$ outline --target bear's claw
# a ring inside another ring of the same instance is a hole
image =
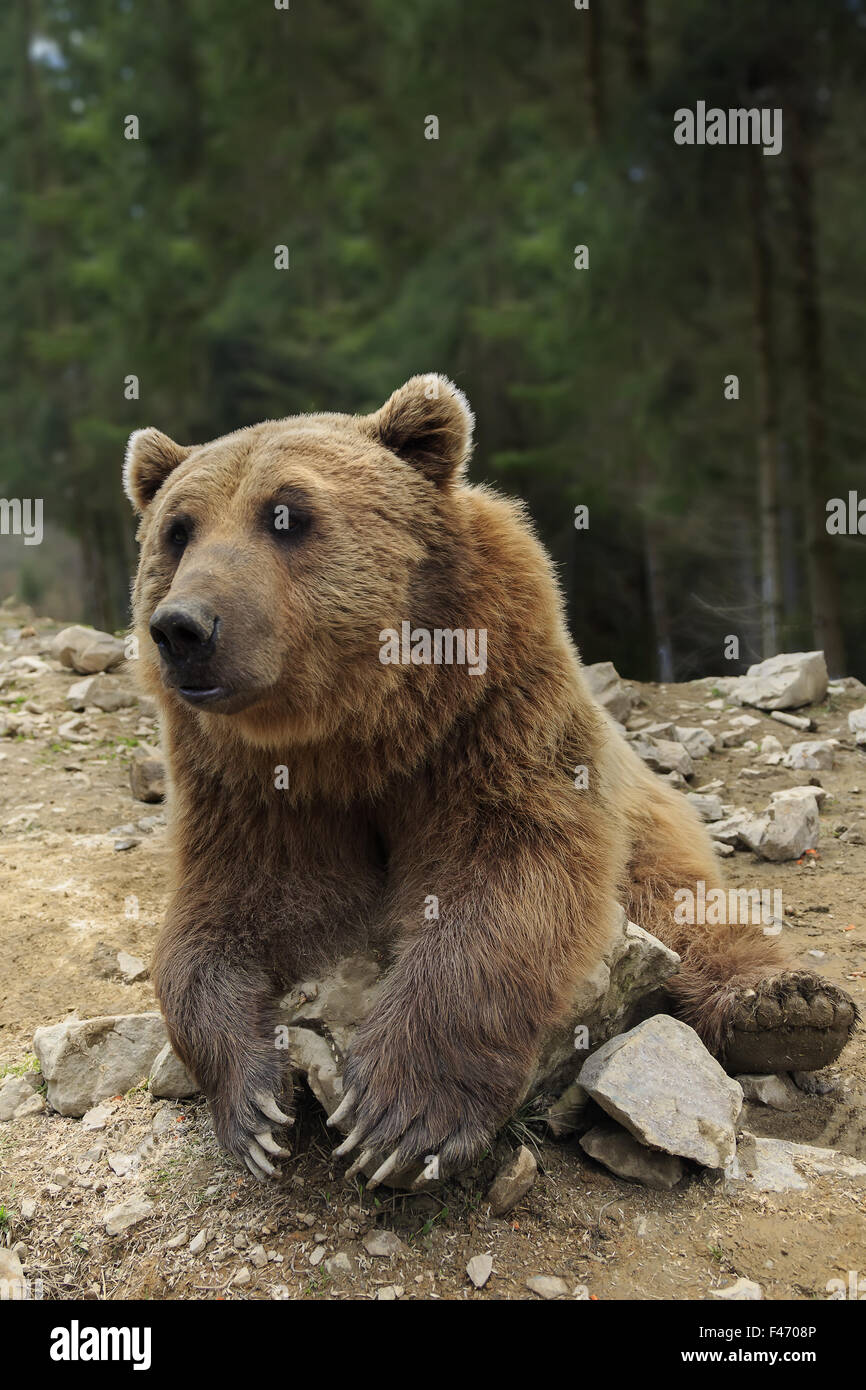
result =
[[[248,1151],[243,1160],[252,1174],[259,1180],[264,1176],[274,1176],[277,1171],[267,1158],[264,1151],[256,1140],[252,1139],[248,1142]]]
[[[421,1189],[430,1182],[438,1180],[441,1175],[439,1153],[425,1155],[421,1170],[410,1183],[411,1189]],[[398,1151],[394,1151],[375,1171],[366,1183],[367,1191],[377,1187],[395,1172],[406,1167],[405,1162],[401,1163]],[[345,1177],[348,1181],[368,1166],[377,1156],[375,1149],[366,1147],[346,1171]]]
[[[360,1122],[353,1128],[349,1134],[334,1151],[335,1155],[341,1157],[348,1155],[359,1144],[370,1125]]]
[[[343,1097],[339,1104],[332,1113],[326,1122],[328,1127],[333,1127],[339,1124],[342,1120],[347,1118],[354,1104],[356,1097],[355,1088],[350,1088]]]
[[[294,1123],[294,1118],[283,1113],[277,1105],[272,1096],[263,1091],[257,1091],[254,1097],[256,1104],[265,1116],[276,1123],[290,1125]]]
[[[348,1089],[340,1105],[331,1115],[328,1124],[352,1129],[333,1151],[335,1157],[354,1156],[345,1176],[350,1180],[362,1171],[371,1174],[366,1184],[369,1191],[386,1182],[417,1190],[436,1180],[450,1176],[475,1160],[495,1130],[494,1118],[468,1114],[462,1108],[462,1097],[451,1113],[400,1115],[398,1103],[389,1108],[371,1100],[370,1089],[357,1085]],[[431,1096],[441,1103],[441,1093],[431,1086]]]
[[[290,1151],[277,1144],[269,1130],[262,1130],[256,1134],[255,1138],[260,1147],[267,1152],[276,1156],[286,1157],[290,1156]]]
[[[396,1150],[379,1166],[370,1178],[367,1184],[367,1189],[370,1190],[375,1188],[388,1178],[398,1168],[398,1154]]]
[[[359,1172],[364,1169],[367,1165],[375,1156],[375,1150],[366,1147],[347,1170],[345,1176],[347,1180],[352,1178]]]
[[[272,1164],[268,1155],[280,1158],[290,1156],[290,1150],[283,1147],[274,1139],[271,1125],[292,1126],[295,1118],[285,1114],[267,1092],[260,1090],[253,1092],[252,1118],[248,1129],[246,1123],[237,1125],[234,1136],[223,1135],[224,1147],[241,1160],[257,1181],[278,1175],[279,1170]]]

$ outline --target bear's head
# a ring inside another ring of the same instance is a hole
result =
[[[328,734],[356,712],[387,696],[388,682],[398,677],[379,662],[380,633],[408,620],[442,622],[441,590],[460,568],[460,479],[471,448],[473,417],[463,394],[443,376],[414,376],[371,416],[301,415],[246,428],[201,446],[180,446],[154,428],[136,431],[130,439],[124,467],[124,488],[139,516],[140,563],[132,595],[144,684],[175,710],[195,711],[199,720],[229,714],[257,742],[275,733],[304,741]]]

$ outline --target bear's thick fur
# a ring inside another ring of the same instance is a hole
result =
[[[589,694],[565,623],[552,567],[520,504],[463,480],[474,421],[464,397],[446,378],[410,379],[372,416],[321,414],[264,422],[199,447],[181,447],[153,428],[131,436],[124,487],[141,516],[134,613],[144,685],[160,701],[171,780],[175,861],[173,897],[153,976],[174,1045],[208,1094],[220,1143],[257,1173],[270,1172],[283,1078],[273,1030],[277,995],[369,935],[389,941],[394,959],[380,1003],[360,1029],[346,1065],[344,1114],[364,1163],[390,1154],[384,1172],[437,1152],[445,1171],[473,1160],[519,1101],[543,1037],[606,948],[615,902],[682,955],[672,1006],[730,1066],[769,1066],[818,1067],[838,1053],[855,1017],[847,997],[813,976],[789,973],[777,941],[753,927],[677,927],[671,911],[676,889],[720,883],[712,844],[684,797],[650,773]],[[487,633],[486,662],[384,661],[383,642],[408,630]]]

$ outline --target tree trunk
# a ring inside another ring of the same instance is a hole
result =
[[[644,519],[643,535],[644,541],[644,556],[647,590],[655,640],[657,679],[668,684],[674,680],[674,662],[670,618],[661,560],[661,548],[658,524],[653,517],[647,515]]]
[[[778,478],[779,439],[778,420],[778,385],[773,326],[772,258],[767,230],[765,158],[758,147],[749,147],[750,175],[749,189],[753,271],[753,319],[758,368],[758,447],[761,553],[761,654],[764,659],[780,651],[782,622],[780,544],[780,516]]]
[[[822,320],[819,298],[815,232],[812,153],[803,117],[793,104],[785,113],[792,136],[789,170],[794,253],[795,290],[806,415],[806,433],[803,466],[803,503],[805,512],[807,565],[813,633],[816,646],[824,650],[830,676],[844,676],[846,663],[831,540],[826,530],[827,472],[828,461],[823,371]]]
[[[626,51],[627,65],[630,82],[634,89],[640,89],[648,85],[650,77],[650,65],[647,18],[647,0],[627,0],[625,15],[626,35]]]
[[[580,15],[586,27],[585,70],[590,126],[594,139],[599,144],[603,138],[605,121],[604,71],[602,41],[602,21],[600,5],[596,3]]]

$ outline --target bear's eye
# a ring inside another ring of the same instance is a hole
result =
[[[167,531],[167,540],[170,547],[178,552],[182,552],[186,547],[189,541],[190,529],[188,523],[182,520],[177,520],[171,523]]]
[[[274,505],[269,521],[273,533],[277,539],[297,539],[307,528],[309,524],[309,517],[296,508],[286,503],[279,503]]]

